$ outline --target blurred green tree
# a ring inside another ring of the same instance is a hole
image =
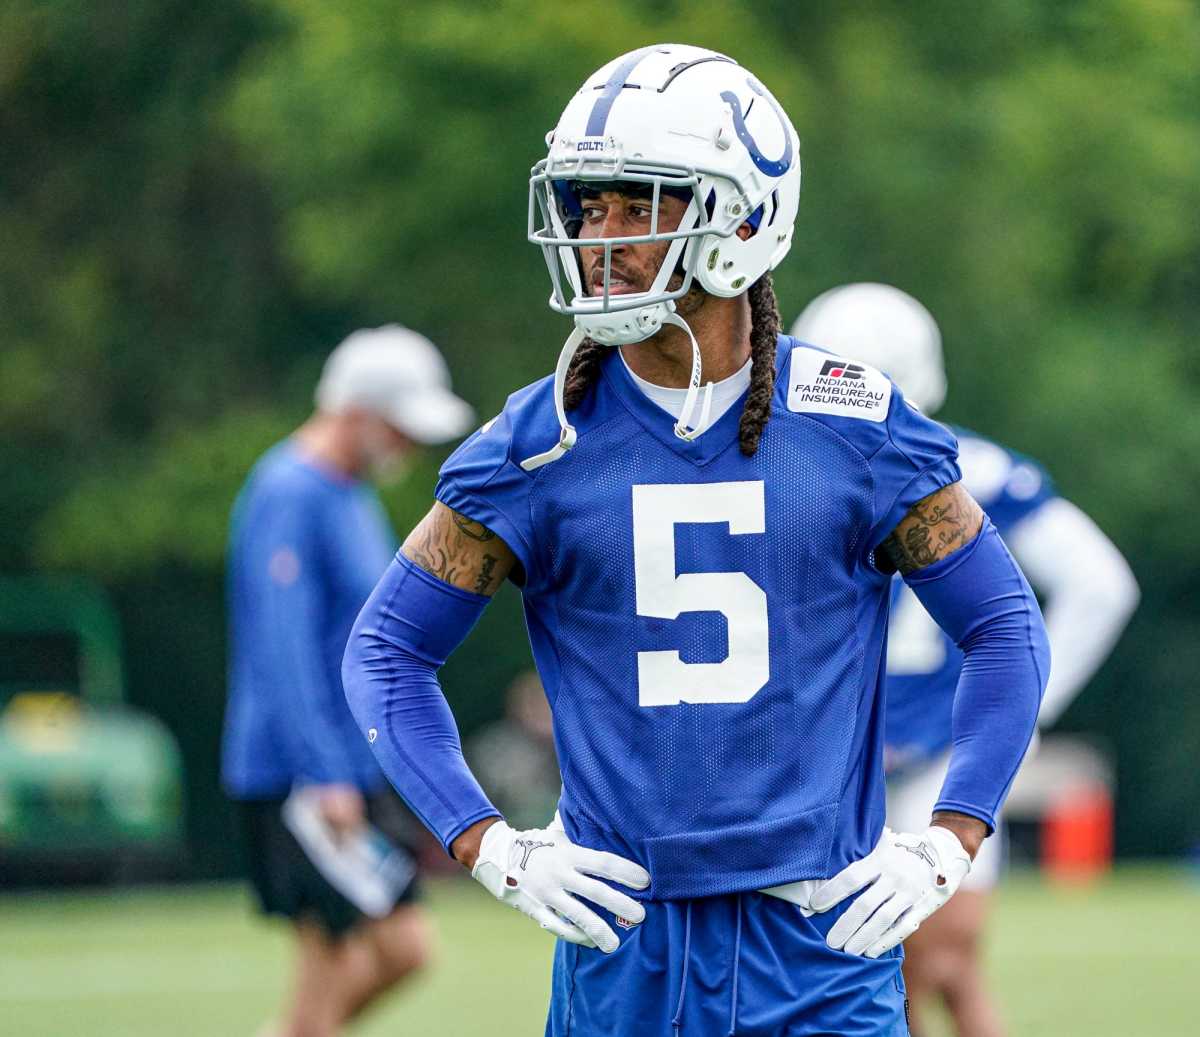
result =
[[[13,0],[0,11],[0,411],[0,474],[8,479],[12,535],[0,547],[0,566],[68,566],[144,589],[182,568],[211,580],[219,567],[227,506],[253,456],[303,415],[322,355],[350,327],[399,319],[428,333],[447,350],[460,389],[490,414],[512,389],[547,372],[567,327],[543,305],[549,290],[540,254],[525,242],[526,176],[567,97],[588,72],[616,54],[660,39],[680,39],[728,51],[757,72],[787,107],[800,132],[805,173],[795,249],[776,277],[788,320],[818,291],[847,280],[889,280],[923,299],[942,323],[952,387],[945,415],[1045,460],[1065,494],[1094,515],[1130,556],[1145,591],[1143,609],[1112,663],[1066,719],[1110,738],[1121,768],[1120,848],[1133,853],[1175,851],[1200,837],[1194,806],[1200,799],[1200,703],[1187,693],[1200,664],[1200,542],[1192,531],[1200,490],[1200,359],[1190,339],[1200,314],[1200,131],[1195,72],[1200,60],[1200,9],[1185,0],[1017,0],[993,6],[868,0],[849,6],[734,0],[424,2],[279,0],[131,3],[115,9]],[[499,709],[497,690],[526,658],[512,596],[499,606],[494,650],[467,649],[472,668],[457,671],[465,726]],[[401,525],[426,507],[433,481],[427,465],[389,496]],[[212,595],[198,605],[220,622]]]
[[[240,154],[240,144],[224,123],[225,96],[248,49],[271,38],[277,26],[268,9],[235,0],[133,0],[120,4],[8,0],[0,9],[0,475],[4,485],[0,568],[12,571],[48,566],[90,573],[117,590],[128,635],[132,700],[168,718],[186,753],[194,844],[220,867],[229,863],[209,765],[222,694],[220,566],[226,512],[250,461],[297,413],[295,392],[283,391],[299,356],[323,345],[338,314],[308,305],[283,268],[271,185]],[[180,643],[183,630],[209,637]]]

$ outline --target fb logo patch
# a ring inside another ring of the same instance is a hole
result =
[[[836,360],[827,360],[823,364],[819,373],[821,377],[856,379],[862,379],[865,369],[862,365]]]
[[[807,347],[797,347],[792,351],[787,404],[789,410],[800,413],[814,413],[856,418],[878,423],[887,419],[893,385],[884,374],[868,366],[824,354]]]
[[[614,916],[616,924],[620,927],[626,930],[629,930],[636,926],[638,923],[625,918],[621,916]]]

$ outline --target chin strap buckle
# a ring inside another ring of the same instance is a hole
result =
[[[687,442],[693,442],[708,428],[710,416],[714,384],[710,381],[705,388],[699,421],[692,427],[688,427],[700,392],[702,369],[701,353],[695,337],[688,324],[673,310],[664,318],[664,322],[679,327],[688,335],[692,348],[692,366],[689,384],[683,407],[678,419],[674,426],[675,436]]]
[[[523,460],[520,466],[524,471],[532,471],[561,458],[575,445],[577,434],[575,428],[567,421],[563,399],[566,379],[572,360],[586,336],[583,330],[576,327],[565,341],[556,366],[553,389],[555,409],[560,428],[559,441],[549,450]]]
[[[695,396],[691,395],[685,399],[684,409],[674,427],[674,433],[678,438],[687,442],[693,442],[708,428],[711,409],[714,384],[710,381],[705,387],[699,420],[693,428],[688,428],[687,424],[695,404]]]
[[[519,464],[524,471],[532,471],[561,458],[575,445],[577,438],[576,429],[570,424],[562,426],[559,441],[549,450],[526,459]]]

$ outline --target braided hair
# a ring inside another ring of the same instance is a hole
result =
[[[748,289],[748,295],[751,312],[751,382],[739,422],[739,446],[744,455],[753,456],[757,450],[762,433],[770,414],[774,386],[777,337],[780,331],[781,319],[770,273],[768,271]],[[564,406],[569,411],[578,407],[597,380],[605,353],[612,347],[602,345],[589,338],[582,342],[572,361],[565,381]]]

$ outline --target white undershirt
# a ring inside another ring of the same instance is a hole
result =
[[[744,366],[733,374],[713,385],[711,411],[707,428],[716,423],[747,390],[751,381],[752,360],[748,359]],[[687,389],[660,386],[641,378],[629,366],[622,353],[620,358],[631,378],[644,395],[675,419],[680,418],[687,393]]]

